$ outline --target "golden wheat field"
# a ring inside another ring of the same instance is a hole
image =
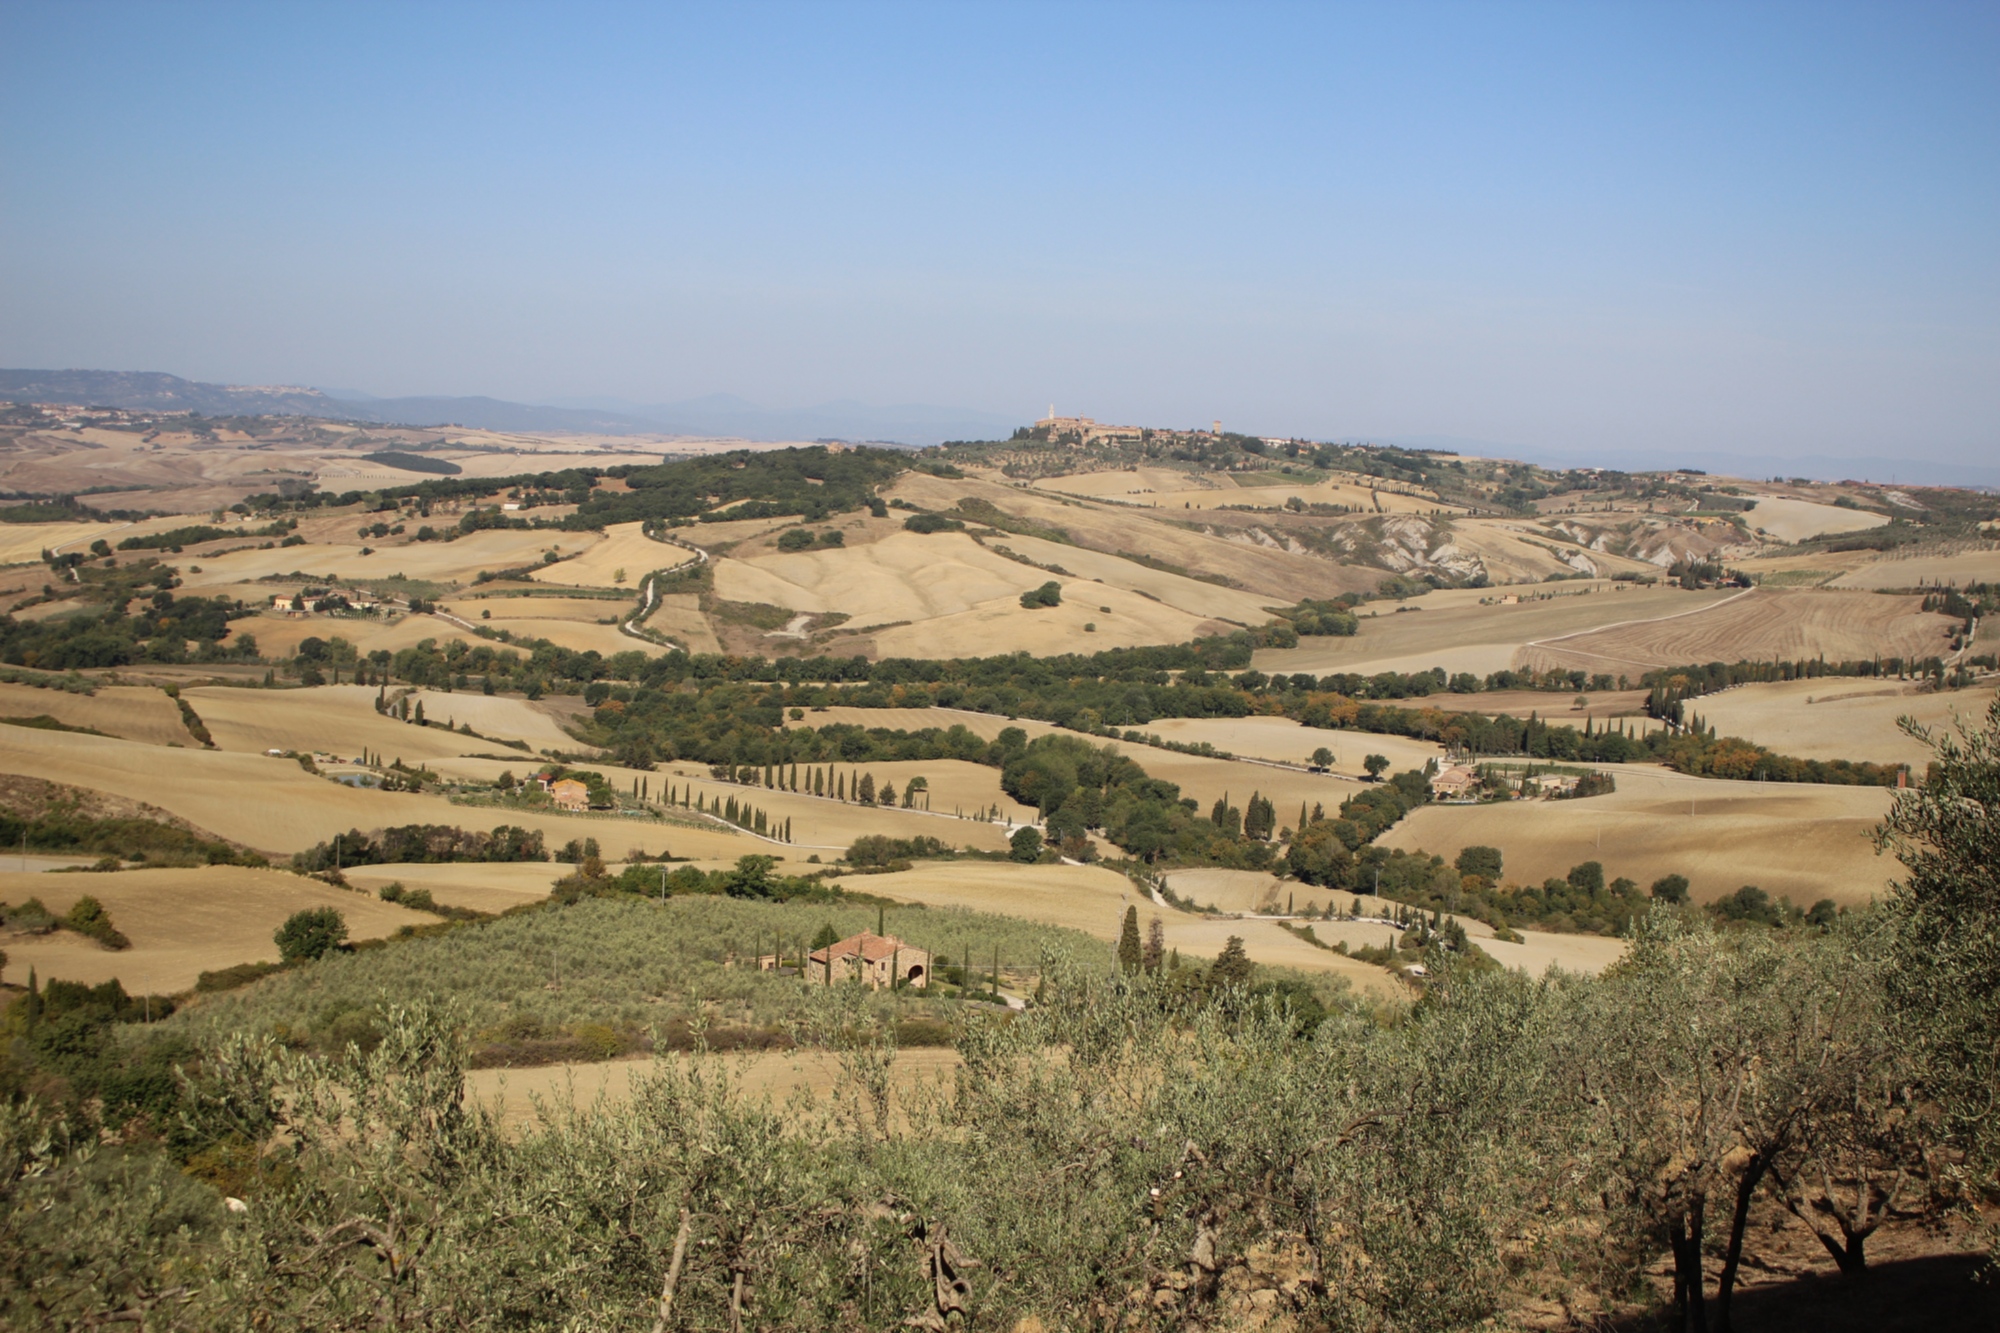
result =
[[[277,961],[273,934],[293,912],[332,905],[345,915],[352,940],[383,938],[406,925],[423,925],[438,918],[280,871],[218,866],[198,869],[131,870],[106,874],[0,874],[0,899],[18,903],[33,895],[60,915],[85,893],[102,901],[116,927],[132,941],[132,948],[114,952],[70,931],[8,940],[9,980],[21,980],[32,965],[44,981],[55,978],[93,984],[116,978],[132,993],[172,994],[192,989],[200,973],[250,961]]]
[[[1524,646],[1517,661],[1539,669],[1552,665],[1595,672],[1637,673],[1654,667],[1749,659],[1805,660],[1823,656],[1828,661],[1862,660],[1880,656],[1925,657],[1945,652],[1947,631],[1958,623],[1943,615],[1921,611],[1919,598],[1808,588],[1747,590],[1699,611],[1537,639]]]
[[[69,726],[94,728],[115,736],[156,745],[195,745],[174,704],[160,689],[140,686],[99,685],[92,695],[13,684],[0,684],[0,716],[13,717],[49,716]]]
[[[1929,746],[1901,731],[1898,719],[1908,715],[1921,725],[1950,731],[1955,716],[1977,725],[1996,696],[1992,685],[1954,691],[1928,691],[1894,679],[1824,677],[1817,679],[1745,685],[1702,697],[1690,704],[1720,735],[1739,736],[1783,754],[1820,760],[1843,759],[1910,764],[1920,773],[1932,755]]]
[[[690,653],[723,653],[723,647],[712,626],[699,607],[699,597],[689,594],[672,594],[660,598],[654,611],[644,622],[645,627],[655,633],[664,635]]]
[[[1247,483],[1227,473],[1177,473],[1157,468],[1128,471],[1085,473],[1037,480],[1036,487],[1071,495],[1118,500],[1124,503],[1165,509],[1200,510],[1233,506],[1280,509],[1287,499],[1296,498],[1308,504],[1338,504],[1363,512],[1460,512],[1428,490],[1406,495],[1399,489],[1388,489],[1356,474],[1335,474],[1328,479],[1263,484],[1261,479]]]
[[[1871,835],[1894,795],[1885,788],[1742,782],[1687,777],[1649,765],[1605,766],[1618,782],[1615,793],[1586,799],[1422,806],[1380,837],[1379,844],[1451,857],[1468,844],[1501,848],[1507,882],[1539,883],[1587,860],[1600,861],[1608,878],[1627,876],[1644,887],[1670,873],[1686,875],[1696,899],[1709,902],[1749,883],[1805,906],[1825,897],[1847,906],[1881,896],[1899,864],[1872,852]]]

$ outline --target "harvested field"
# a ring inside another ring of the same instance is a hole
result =
[[[625,587],[636,588],[647,573],[686,562],[693,554],[680,547],[644,537],[641,523],[610,524],[602,538],[568,533],[538,534],[563,538],[565,553],[575,548],[571,543],[581,535],[591,544],[580,556],[535,570],[530,577],[539,582],[572,586]]]
[[[1920,598],[1801,588],[1743,591],[1700,611],[1541,638],[1524,645],[1519,662],[1540,669],[1553,665],[1596,672],[1636,672],[1653,667],[1717,661],[1825,658],[1830,661],[1857,660],[1881,656],[1926,657],[1946,650],[1946,631],[1958,623],[1942,615],[1920,611]]]
[[[523,741],[535,749],[589,750],[561,729],[554,705],[505,695],[489,696],[472,692],[446,692],[424,689],[410,695],[412,709],[422,702],[428,720],[470,725],[479,735]],[[465,737],[467,743],[475,742],[477,738]]]
[[[1140,552],[1176,567],[1215,576],[1256,597],[1287,605],[1303,597],[1331,597],[1343,591],[1373,589],[1383,576],[1379,569],[1337,565],[1318,557],[1190,529],[1142,511],[1078,501],[1067,501],[1042,491],[975,480],[951,481],[913,472],[899,479],[884,495],[904,499],[925,509],[953,510],[962,499],[983,500],[1028,523],[1062,533],[1077,547],[1112,554]],[[1004,535],[993,542],[1012,545]]]
[[[282,690],[197,687],[182,692],[206,723],[219,749],[259,755],[270,749],[325,753],[355,759],[364,748],[413,763],[493,749],[491,743],[447,731],[444,712],[436,717],[437,726],[418,727],[374,712],[376,687],[344,685]]]
[[[690,594],[677,594],[661,597],[654,613],[644,622],[645,628],[666,636],[692,653],[721,653],[723,648],[707,618],[699,609],[699,598]]]
[[[1373,485],[1359,474],[1337,473],[1327,480],[1268,484],[1245,483],[1227,473],[1179,473],[1159,469],[1090,473],[1038,479],[1034,484],[1039,488],[1083,497],[1116,499],[1124,503],[1173,510],[1200,510],[1233,506],[1279,509],[1293,496],[1307,503],[1344,505],[1364,513],[1383,512],[1431,512],[1439,507],[1457,513],[1429,491],[1410,496]]]
[[[213,585],[253,581],[266,576],[301,571],[312,577],[363,583],[396,575],[448,583],[469,583],[480,571],[492,571],[540,563],[546,550],[557,549],[564,553],[591,549],[603,539],[589,533],[507,530],[485,530],[448,542],[439,541],[375,547],[372,555],[360,555],[361,542],[249,549],[201,559],[202,573],[187,573],[184,580],[190,593]]]
[[[1874,854],[1870,835],[1893,799],[1889,789],[1730,781],[1687,777],[1649,765],[1604,766],[1617,779],[1617,792],[1587,799],[1421,807],[1377,839],[1380,845],[1453,857],[1467,844],[1501,848],[1507,883],[1539,883],[1589,859],[1602,862],[1607,878],[1627,875],[1643,887],[1672,872],[1689,877],[1695,899],[1708,902],[1750,883],[1805,907],[1824,897],[1851,906],[1882,896],[1886,882],[1901,871],[1897,862]]]
[[[1053,577],[1066,586],[1065,596],[1084,603],[1090,600],[1084,581],[1130,590],[1188,615],[1223,620],[1243,625],[1263,624],[1271,619],[1269,607],[1288,604],[1282,599],[1251,594],[1147,566],[1115,555],[1014,534],[1002,534],[986,541],[989,550],[1003,547],[1045,566],[1058,566],[1069,571],[1069,575],[1054,575],[1028,569],[1043,580]]]
[[[1663,587],[1635,587],[1603,582],[1557,585],[1545,600],[1530,600],[1536,593],[1489,589],[1433,593],[1405,604],[1422,609],[1397,613],[1389,604],[1370,604],[1354,637],[1305,638],[1297,649],[1263,649],[1254,655],[1255,668],[1268,672],[1330,674],[1441,669],[1483,675],[1512,667],[1521,649],[1532,641],[1582,632],[1628,620],[1652,618],[1711,606],[1732,595],[1726,592],[1691,592]],[[1599,664],[1587,669],[1617,673],[1618,666]],[[1501,604],[1503,596],[1522,597],[1516,605]]]
[[[93,540],[104,538],[113,543],[131,534],[130,525],[122,524],[79,522],[75,523],[0,524],[0,565],[39,563],[43,549],[60,553],[63,549],[77,545],[86,546]]]
[[[468,1071],[465,1085],[470,1098],[495,1106],[503,1129],[519,1132],[533,1125],[544,1111],[558,1115],[570,1104],[586,1112],[598,1104],[616,1105],[631,1098],[633,1076],[645,1077],[654,1067],[652,1060],[623,1060],[592,1064],[563,1064],[521,1069],[492,1068]],[[698,1060],[706,1077],[726,1078],[736,1090],[781,1106],[802,1091],[824,1106],[832,1093],[852,1090],[838,1056],[829,1052],[801,1049],[693,1056],[672,1055],[663,1058],[691,1063]],[[907,1048],[897,1052],[891,1075],[892,1116],[903,1097],[922,1088],[937,1087],[948,1091],[962,1060],[951,1048]]]
[[[1783,542],[1794,543],[1825,535],[1833,535],[1861,531],[1888,524],[1887,515],[1800,500],[1766,495],[1758,496],[1755,507],[1746,517],[1752,528]]]
[[[1023,651],[1045,656],[1075,650],[1086,644],[1092,650],[1176,643],[1227,632],[1236,624],[1200,618],[1154,602],[1137,593],[1103,584],[1070,582],[1056,578],[1066,587],[1062,606],[1024,609],[1013,593],[960,613],[874,632],[871,637],[876,657],[984,657]],[[829,644],[829,651],[840,652],[839,645]]]
[[[1907,714],[1926,726],[1950,730],[1954,714],[1976,725],[1996,695],[1993,685],[1957,691],[1919,691],[1916,686],[1888,679],[1822,677],[1817,679],[1744,685],[1699,698],[1689,703],[1722,735],[1742,737],[1782,754],[1820,760],[1843,759],[1912,764],[1919,774],[1932,755],[1928,747],[1901,731],[1897,720]]]
[[[1839,576],[1830,586],[1853,589],[1910,588],[1943,584],[1962,586],[1972,582],[2000,583],[2000,545],[1992,548],[1951,554],[1887,555]]]
[[[596,837],[619,849],[637,845],[653,855],[670,844],[680,854],[730,856],[766,850],[768,845],[727,829],[691,829],[655,821],[458,805],[440,796],[356,789],[306,773],[292,760],[238,752],[166,749],[108,738],[0,726],[0,774],[30,775],[155,805],[214,834],[273,854],[288,855],[349,829],[369,830],[411,823],[445,824],[483,831],[504,823],[540,830],[553,848],[575,838]],[[496,773],[508,764],[487,764]]]
[[[380,864],[346,870],[343,875],[360,891],[373,895],[390,882],[399,882],[409,889],[427,888],[439,904],[498,914],[521,904],[546,899],[555,881],[573,870],[572,865],[556,862]]]
[[[1034,809],[1017,803],[1001,789],[999,769],[959,760],[921,760],[835,765],[851,782],[863,774],[874,777],[878,791],[885,782],[892,784],[900,796],[912,777],[923,777],[929,785],[929,810],[935,814],[950,814],[957,810],[970,814],[998,806],[1000,816],[1017,824],[1037,818]],[[957,834],[948,829],[934,834],[952,842]]]
[[[67,930],[40,937],[17,937],[7,940],[10,973],[34,967],[44,981],[54,978],[95,984],[116,977],[133,993],[174,994],[192,989],[200,972],[279,958],[272,934],[293,912],[330,905],[341,911],[355,940],[383,938],[404,926],[431,923],[438,918],[280,871],[217,866],[198,869],[131,870],[112,874],[24,875],[0,872],[0,899],[17,902],[36,895],[54,912],[65,913],[78,897],[88,894],[103,902],[117,928],[132,941],[131,949],[114,952]]]
[[[91,727],[111,735],[155,745],[195,746],[172,700],[159,689],[140,686],[98,686],[93,696],[16,684],[0,683],[0,717],[50,716],[70,726]]]
[[[1431,759],[1443,756],[1441,745],[1410,738],[1350,731],[1307,728],[1288,718],[1262,716],[1238,719],[1157,719],[1136,729],[1176,743],[1197,744],[1205,742],[1234,755],[1295,765],[1309,763],[1311,753],[1322,746],[1334,751],[1333,772],[1357,779],[1365,775],[1364,758],[1377,753],[1391,760],[1391,773],[1422,767]],[[1129,749],[1137,760],[1152,771],[1144,751]]]
[[[1340,975],[1362,990],[1389,995],[1401,988],[1382,970],[1306,944],[1266,921],[1211,918],[1156,907],[1125,876],[1098,867],[936,862],[921,864],[910,871],[868,877],[867,891],[895,899],[998,913],[1080,930],[1108,942],[1117,941],[1127,905],[1138,905],[1143,923],[1156,914],[1162,920],[1168,944],[1190,958],[1214,958],[1231,935],[1242,936],[1252,961]],[[1028,961],[1002,959],[1003,965]]]

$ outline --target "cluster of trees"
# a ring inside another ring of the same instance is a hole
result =
[[[182,663],[191,661],[258,660],[258,647],[252,635],[238,635],[225,647],[230,621],[254,613],[230,598],[179,597],[162,587],[130,613],[116,600],[93,610],[27,622],[0,615],[0,661],[47,670],[69,670],[123,666],[135,663]],[[197,646],[191,654],[187,645],[191,640]]]
[[[503,824],[486,833],[443,825],[413,824],[382,829],[372,836],[355,829],[294,855],[293,868],[309,873],[368,864],[549,861],[542,832]]]
[[[178,552],[184,547],[227,538],[283,538],[297,527],[297,520],[280,520],[266,526],[254,529],[224,528],[203,524],[192,525],[125,538],[116,545],[117,551],[148,550]],[[97,546],[105,544],[100,541],[92,546],[93,553],[97,553]]]
[[[1361,858],[1355,855],[1409,811],[1429,800],[1428,781],[1420,771],[1407,770],[1381,785],[1367,788],[1342,803],[1337,814],[1329,819],[1317,807],[1305,818],[1286,852],[1286,867],[1302,882],[1320,886],[1373,890],[1382,862],[1377,858]]]
[[[907,468],[908,456],[891,450],[856,448],[835,452],[821,446],[770,451],[738,451],[655,466],[611,469],[607,475],[622,478],[628,490],[591,492],[563,525],[571,530],[597,530],[614,523],[641,521],[656,525],[727,519],[795,516],[814,522],[867,506],[877,488]]]
[[[1311,599],[1302,601],[1292,608],[1281,613],[1299,636],[1354,636],[1358,631],[1358,620],[1353,611],[1353,600],[1316,601]]]
[[[163,865],[240,864],[263,865],[262,856],[236,848],[224,841],[208,839],[179,826],[139,817],[95,817],[81,814],[74,804],[60,803],[32,817],[0,811],[0,846],[63,854],[92,854]]]

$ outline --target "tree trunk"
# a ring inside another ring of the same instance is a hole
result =
[[[1731,1333],[1731,1301],[1740,1261],[1749,1208],[1755,1192],[1771,1163],[1771,1156],[1761,1153],[1752,1157],[1738,1180],[1727,1249],[1719,1281],[1716,1325],[1717,1333]]]
[[[1705,1197],[1697,1193],[1669,1222],[1669,1237],[1675,1264],[1675,1295],[1678,1326],[1683,1333],[1707,1333],[1702,1261]]]

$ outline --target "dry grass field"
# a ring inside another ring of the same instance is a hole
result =
[[[195,746],[172,700],[161,690],[142,686],[99,686],[92,696],[15,684],[0,684],[0,717],[50,716],[70,726],[94,728],[118,737],[154,745]]]
[[[1824,897],[1852,906],[1880,896],[1899,864],[1873,854],[1870,834],[1891,803],[1892,793],[1884,788],[1724,781],[1686,777],[1647,765],[1610,766],[1619,787],[1613,794],[1580,800],[1510,802],[1473,806],[1428,806],[1415,811],[1381,837],[1380,844],[1452,857],[1467,844],[1500,847],[1507,882],[1538,883],[1587,860],[1601,861],[1608,877],[1629,876],[1643,887],[1669,873],[1686,874],[1698,901],[1710,901],[1751,883],[1805,907]]]
[[[210,867],[201,869],[133,870],[110,874],[0,874],[0,899],[18,903],[33,895],[59,914],[86,893],[102,901],[116,926],[133,942],[130,949],[114,952],[70,931],[7,940],[9,979],[22,980],[31,965],[44,981],[54,978],[95,984],[115,977],[132,993],[172,994],[192,989],[201,971],[279,958],[272,934],[293,912],[332,905],[344,914],[352,940],[383,938],[401,927],[435,922],[435,917],[287,873],[236,867]]]
[[[1957,622],[1939,614],[1922,612],[1918,598],[1818,589],[1751,589],[1697,612],[1537,638],[1524,646],[1519,661],[1538,668],[1554,665],[1597,671],[1633,673],[1656,666],[1748,659],[1802,660],[1822,656],[1831,662],[1883,656],[1925,657],[1945,651],[1945,632]]]
[[[1915,686],[1892,680],[1861,678],[1824,678],[1746,685],[1701,697],[1691,705],[1723,735],[1741,736],[1782,754],[1823,760],[1842,759],[1909,763],[1920,773],[1932,752],[1900,729],[1897,720],[1906,714],[1925,726],[1950,730],[1954,715],[1976,724],[1996,694],[1993,685],[1957,691],[1919,691]]]
[[[1751,527],[1783,542],[1801,542],[1817,536],[1850,533],[1885,525],[1889,520],[1885,515],[1790,498],[1762,494],[1747,518]]]
[[[722,653],[724,649],[708,619],[699,609],[699,598],[690,594],[675,594],[660,598],[653,613],[644,623],[646,628],[663,635],[692,653]]]
[[[43,549],[59,552],[64,548],[77,545],[87,546],[90,541],[103,537],[115,542],[130,533],[121,530],[123,525],[104,523],[74,523],[18,524],[0,524],[0,565],[39,563]]]
[[[1362,512],[1399,512],[1460,512],[1427,490],[1409,495],[1385,489],[1356,474],[1336,474],[1326,480],[1268,484],[1242,481],[1228,473],[1189,473],[1149,468],[1127,471],[1086,473],[1040,479],[1034,484],[1039,488],[1076,496],[1113,499],[1130,504],[1173,510],[1207,510],[1231,505],[1277,509],[1294,496],[1306,503],[1344,505]]]
[[[1582,632],[1624,621],[1660,617],[1713,606],[1731,594],[1722,591],[1690,592],[1663,587],[1632,588],[1608,582],[1557,584],[1537,591],[1553,594],[1545,600],[1530,600],[1535,592],[1492,589],[1433,593],[1406,604],[1420,609],[1398,612],[1387,604],[1372,604],[1356,636],[1305,639],[1297,649],[1265,649],[1254,655],[1255,668],[1268,672],[1363,673],[1428,670],[1434,667],[1483,675],[1512,667],[1522,648],[1533,641]],[[1521,596],[1517,605],[1501,604],[1500,597]]]

